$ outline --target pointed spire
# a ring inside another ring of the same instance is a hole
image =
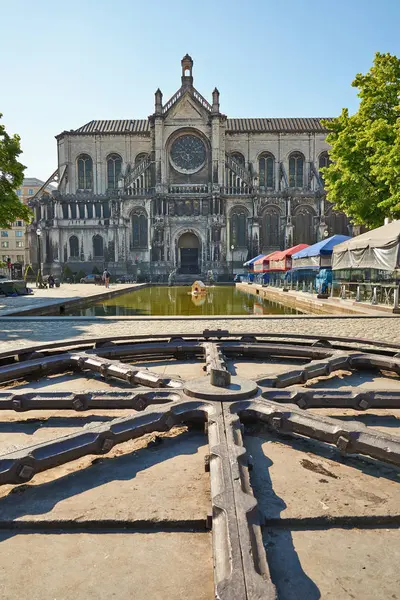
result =
[[[155,114],[162,114],[162,98],[163,96],[161,90],[160,91],[159,87],[155,93]]]
[[[220,112],[220,108],[219,97],[220,96],[219,92],[217,88],[214,88],[212,95],[212,111],[214,114],[218,114]]]

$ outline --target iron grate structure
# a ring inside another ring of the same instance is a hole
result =
[[[243,440],[243,426],[248,423],[261,423],[278,435],[302,436],[336,447],[340,453],[362,456],[400,467],[400,438],[362,425],[308,412],[312,408],[342,408],[366,411],[372,408],[400,408],[400,390],[340,390],[330,387],[314,389],[305,387],[306,382],[340,371],[377,370],[400,376],[400,350],[397,346],[360,339],[308,337],[289,335],[232,334],[226,331],[204,331],[202,335],[183,335],[84,340],[56,343],[2,353],[0,357],[0,383],[5,386],[17,381],[70,372],[81,373],[93,372],[108,380],[122,381],[130,388],[125,390],[70,392],[60,391],[42,392],[7,389],[0,390],[0,410],[26,411],[71,410],[82,412],[94,409],[133,409],[131,415],[92,425],[75,433],[0,455],[0,484],[21,484],[30,481],[36,474],[88,455],[104,455],[117,445],[152,432],[163,432],[179,425],[202,425],[208,436],[209,454],[204,468],[209,471],[212,509],[208,523],[213,539],[215,597],[221,600],[237,600],[274,599],[278,597],[268,568],[268,554],[263,545],[261,528],[263,524],[250,483],[251,458],[246,451]],[[250,362],[274,358],[295,359],[301,363],[279,372],[251,379],[232,375],[228,367],[230,361],[240,358]],[[189,360],[194,358],[204,362],[204,377],[187,379],[162,374],[134,364],[159,359]]]

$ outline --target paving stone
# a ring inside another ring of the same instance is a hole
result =
[[[0,319],[0,352],[12,348],[21,348],[42,343],[81,338],[102,337],[114,337],[128,335],[143,335],[187,333],[200,333],[207,329],[215,330],[219,328],[234,333],[286,333],[306,335],[324,335],[358,337],[391,343],[400,344],[400,319],[393,317],[337,317],[333,318],[325,317],[297,316],[293,317],[272,317],[250,318],[237,317],[216,319],[198,318],[125,318],[121,319],[107,318],[80,319],[76,318],[27,318]]]
[[[293,518],[378,515],[399,514],[400,500],[400,472],[394,468],[384,466],[380,467],[356,458],[348,458],[344,464],[336,450],[306,439],[282,439],[267,432],[258,431],[252,436],[246,436],[245,444],[254,461],[254,468],[250,474],[255,494],[262,512],[266,518]]]
[[[321,531],[298,531],[276,530],[271,533],[264,532],[264,542],[267,550],[271,575],[277,587],[279,600],[338,600],[356,599],[371,600],[395,600],[400,598],[400,576],[398,566],[400,558],[400,530],[356,530],[330,529]]]
[[[108,600],[112,598],[143,600],[181,600],[186,597],[195,600],[210,600],[214,597],[213,582],[211,534],[205,533],[87,534],[53,534],[9,535],[2,533],[0,537],[0,597],[4,600]]]
[[[118,445],[105,457],[88,456],[36,475],[31,484],[19,487],[5,485],[0,488],[0,513],[2,519],[45,520],[72,519],[80,520],[91,519],[119,519],[159,521],[205,519],[210,511],[209,477],[204,468],[205,455],[208,451],[205,436],[199,433],[184,431],[182,427],[166,435],[150,435]]]

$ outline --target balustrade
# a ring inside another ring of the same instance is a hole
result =
[[[181,89],[176,92],[176,93],[164,106],[162,110],[162,114],[163,114],[167,113],[169,109],[173,106],[182,95],[183,91]]]
[[[241,185],[237,186],[232,186],[224,187],[223,189],[223,193],[227,195],[249,195],[250,193],[248,186],[244,185]]]
[[[208,184],[173,184],[169,186],[168,190],[170,194],[205,194],[209,193],[209,188]]]

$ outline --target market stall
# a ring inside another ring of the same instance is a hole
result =
[[[393,273],[395,270],[400,268],[400,220],[398,220],[348,240],[334,248],[332,265],[333,271],[368,270],[376,271],[376,277],[379,272]]]
[[[292,269],[286,276],[287,281],[298,286],[309,289],[310,285],[319,291],[329,287],[332,282],[332,274],[331,269],[333,248],[351,238],[347,236],[337,234],[305,248],[295,253],[292,257]]]
[[[253,264],[254,274],[257,281],[261,283],[265,284],[269,282],[269,271],[270,259],[278,252],[274,252],[267,255],[262,255],[255,260]]]
[[[284,283],[285,273],[291,270],[292,266],[292,258],[294,254],[308,247],[308,244],[299,244],[297,245],[282,251],[278,251],[269,256],[269,264],[268,271],[271,280],[275,283],[281,282],[282,284]]]

